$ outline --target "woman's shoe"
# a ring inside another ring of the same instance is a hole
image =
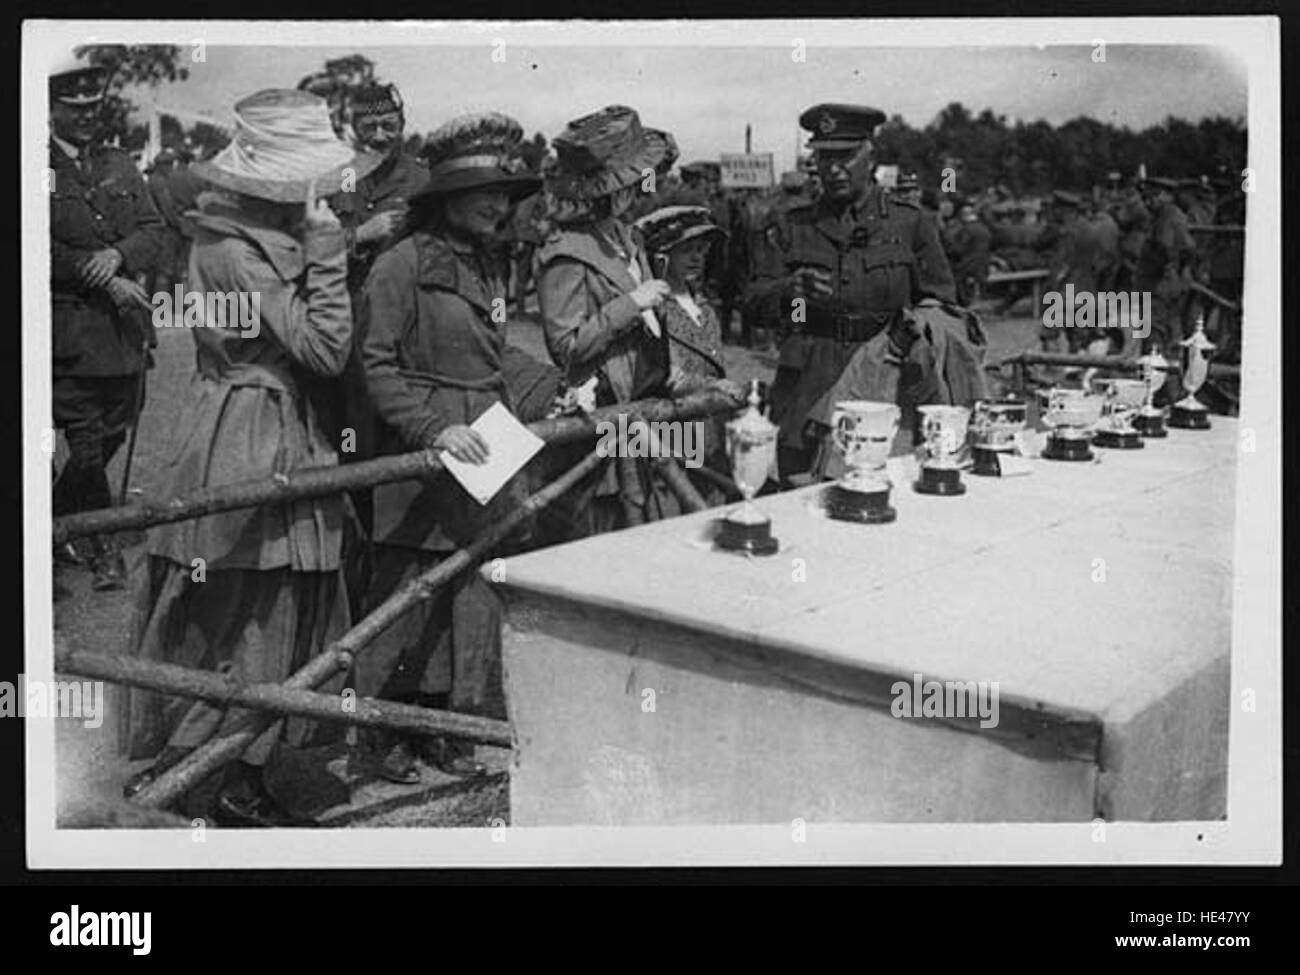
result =
[[[463,778],[472,778],[487,775],[487,766],[475,759],[475,747],[473,743],[458,739],[438,738],[430,741],[425,753],[435,766],[446,774]]]
[[[294,816],[286,810],[272,797],[267,793],[240,795],[232,791],[219,795],[211,817],[216,825],[229,828],[267,828],[310,827],[318,825],[315,821]]]
[[[416,757],[405,738],[396,740],[384,753],[376,768],[377,774],[386,780],[401,785],[413,785],[421,783],[422,779],[416,763]]]
[[[318,825],[315,820],[297,816],[286,809],[273,797],[264,785],[262,767],[239,761],[227,768],[224,782],[213,806],[211,816],[215,825],[223,827],[254,828],[312,827]]]

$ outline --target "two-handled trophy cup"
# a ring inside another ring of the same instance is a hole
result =
[[[734,480],[744,500],[722,520],[715,538],[715,546],[721,549],[756,555],[769,555],[778,552],[780,542],[771,535],[771,520],[752,501],[763,485],[776,456],[778,428],[760,412],[761,397],[758,380],[750,380],[746,410],[726,424],[726,446]]]
[[[1168,425],[1175,428],[1201,430],[1210,429],[1209,410],[1194,396],[1208,378],[1208,359],[1217,346],[1205,335],[1203,318],[1198,316],[1193,334],[1179,344],[1183,347],[1183,372],[1182,383],[1187,392],[1186,396],[1171,407]]]
[[[1094,389],[1104,396],[1103,413],[1092,440],[1097,446],[1118,449],[1138,449],[1144,447],[1143,439],[1132,421],[1147,400],[1147,384],[1143,379],[1107,378],[1094,380]]]
[[[1171,366],[1161,353],[1158,347],[1153,346],[1149,352],[1136,360],[1142,370],[1142,380],[1146,385],[1145,401],[1133,419],[1133,426],[1143,438],[1163,438],[1169,436],[1165,427],[1165,414],[1162,408],[1155,406],[1154,399],[1156,394],[1165,384]]]
[[[1100,419],[1103,403],[1103,398],[1087,390],[1056,387],[1038,391],[1042,420],[1051,430],[1041,456],[1047,459],[1066,461],[1089,461],[1094,457],[1090,447],[1093,429]]]
[[[892,403],[854,400],[837,402],[831,417],[831,438],[843,457],[848,472],[823,492],[823,501],[827,514],[834,519],[870,524],[893,522],[897,511],[888,503],[892,486],[886,465],[901,418],[901,409]]]
[[[983,476],[1002,476],[1002,455],[1015,453],[1018,448],[1018,438],[1025,428],[1027,420],[1027,404],[1012,394],[1001,400],[980,400],[975,403],[971,424],[971,436],[972,474]]]
[[[917,408],[921,416],[923,441],[920,476],[914,484],[915,490],[920,493],[938,495],[959,495],[965,493],[966,488],[961,479],[960,453],[965,449],[971,411],[967,407],[947,405],[925,405]]]

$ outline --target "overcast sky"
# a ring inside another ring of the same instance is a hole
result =
[[[407,103],[408,128],[425,133],[458,113],[491,109],[515,116],[530,136],[536,130],[551,138],[571,119],[607,104],[624,103],[637,109],[645,124],[673,132],[685,162],[743,150],[745,123],[753,124],[753,151],[774,151],[778,171],[792,167],[798,136],[797,115],[821,100],[869,104],[921,127],[949,102],[959,101],[976,113],[987,107],[1012,119],[1045,119],[1055,125],[1081,115],[1140,129],[1173,114],[1194,121],[1210,115],[1246,116],[1248,71],[1235,56],[1211,47],[1109,44],[1102,64],[1093,60],[1090,46],[1049,47],[823,48],[796,64],[789,47],[587,46],[506,46],[504,63],[493,61],[487,38],[482,45],[410,47],[207,47],[205,62],[190,65],[190,79],[160,88],[159,101],[179,108],[226,115],[236,99],[266,87],[291,87],[331,58],[359,52],[375,62],[379,79],[397,83]]]

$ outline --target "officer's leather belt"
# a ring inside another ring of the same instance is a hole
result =
[[[844,343],[858,343],[868,341],[886,328],[895,317],[895,313],[813,315],[807,323],[796,326],[796,332],[815,337],[832,339]]]

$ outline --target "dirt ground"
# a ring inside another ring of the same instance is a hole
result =
[[[509,750],[479,748],[479,756],[493,771],[488,777],[469,784],[422,765],[419,786],[395,786],[376,779],[352,759],[345,744],[301,753],[285,761],[269,787],[291,808],[313,816],[323,825],[346,827],[487,826],[508,821]],[[122,782],[146,763],[129,764],[117,754],[114,697],[110,688],[108,714],[100,728],[91,729],[74,720],[59,721],[57,736],[59,822],[71,827],[93,823],[134,821],[119,799]],[[132,498],[148,496],[162,467],[175,422],[185,400],[193,372],[194,343],[186,331],[159,329],[155,368],[149,373],[146,404],[142,414],[131,480]],[[58,568],[54,582],[68,592],[55,603],[55,640],[79,651],[118,655],[129,654],[133,591],[93,593],[88,571]],[[1038,344],[1036,323],[1023,309],[1017,317],[993,317],[988,304],[978,307],[990,340],[988,360],[995,361]],[[775,353],[728,346],[725,355],[730,377],[742,381],[752,378],[770,380],[776,365]],[[546,356],[539,326],[532,319],[511,324],[510,342],[544,360]],[[139,578],[144,559],[143,536],[128,537],[127,564],[133,580]],[[126,449],[117,455],[109,475],[115,491],[120,482]]]

